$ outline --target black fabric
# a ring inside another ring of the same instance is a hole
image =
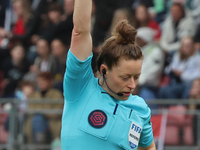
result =
[[[0,0],[0,27],[4,27],[5,18],[5,14],[6,8],[8,5],[8,1],[10,0]]]
[[[200,42],[200,24],[199,24],[195,35],[194,38],[194,42]]]
[[[11,58],[7,58],[2,64],[2,67],[1,68],[4,73],[4,78],[8,80],[8,84],[6,86],[4,90],[4,96],[6,96],[13,93],[15,90],[18,84],[18,83],[29,70],[30,65],[29,61],[25,59],[21,65],[19,67],[14,65],[12,62]]]
[[[53,39],[58,38],[60,39],[65,43],[63,44],[70,45],[71,40],[71,36],[73,28],[73,14],[72,14],[68,16],[67,19],[61,22],[57,25],[52,24],[47,28],[45,32],[43,32],[42,37],[48,41],[50,44]]]
[[[92,35],[93,39],[93,44],[95,48],[103,42],[107,32],[109,29],[112,22],[113,17],[113,13],[118,7],[119,9],[119,0],[112,0],[106,1],[108,0],[104,0],[98,1],[100,0],[94,0],[96,7],[96,14],[95,22]]]

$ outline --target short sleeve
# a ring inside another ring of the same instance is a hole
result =
[[[82,61],[78,60],[73,54],[69,49],[66,65],[67,67],[65,72],[64,79],[63,83],[64,93],[65,100],[72,102],[77,101],[83,91],[88,84],[91,79],[91,78],[95,77],[93,75],[91,64],[92,58],[93,55],[89,56],[86,60]]]
[[[151,112],[149,108],[148,107],[148,112],[149,114],[147,118],[144,118],[144,124],[140,139],[139,146],[140,147],[148,147],[153,141],[153,134],[152,125],[150,121],[151,117]]]

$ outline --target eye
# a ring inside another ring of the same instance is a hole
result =
[[[134,79],[134,80],[138,80],[139,78],[139,76],[135,76]]]
[[[130,77],[121,77],[123,81],[127,81],[129,78]]]

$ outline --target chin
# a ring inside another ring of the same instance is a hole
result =
[[[119,98],[121,101],[124,101],[128,100],[129,97],[125,97],[123,96]]]

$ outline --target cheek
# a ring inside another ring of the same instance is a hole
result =
[[[115,89],[121,89],[125,86],[125,82],[124,82],[118,78],[114,76],[110,78],[112,79],[111,80],[112,84],[111,84],[114,90]]]

